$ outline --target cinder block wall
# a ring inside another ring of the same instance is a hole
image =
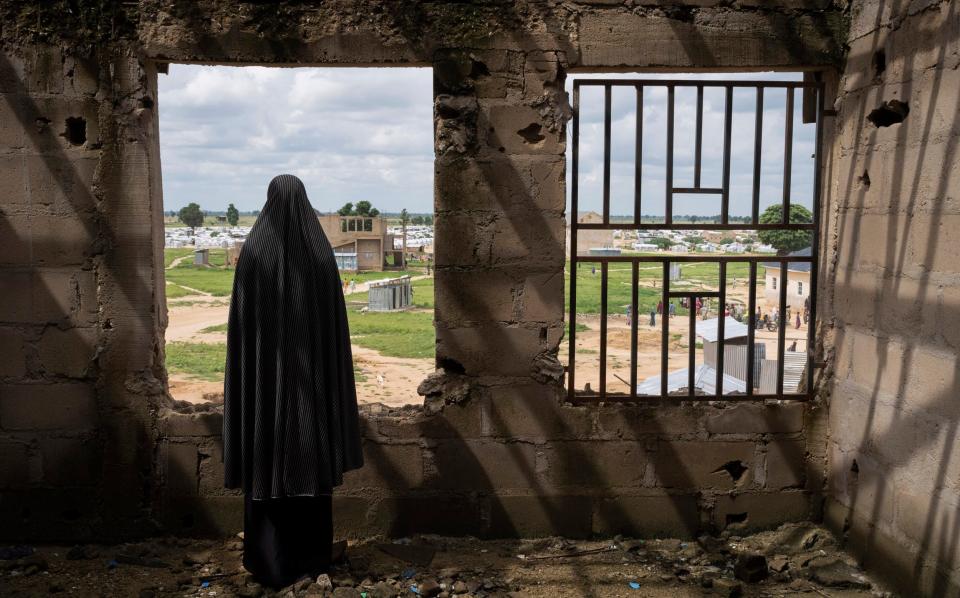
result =
[[[337,518],[345,535],[426,531],[498,535],[668,534],[685,536],[738,521],[758,528],[818,514],[817,479],[805,456],[822,444],[820,432],[799,406],[574,407],[562,405],[562,368],[556,354],[563,330],[565,75],[568,70],[834,68],[842,60],[843,12],[826,1],[749,2],[732,9],[727,2],[497,2],[412,4],[370,0],[321,6],[160,2],[98,7],[94,13],[68,14],[24,1],[5,3],[0,60],[0,231],[3,235],[0,269],[0,534],[13,538],[64,539],[124,537],[163,529],[199,533],[234,531],[240,524],[240,498],[222,491],[218,414],[183,415],[170,412],[163,364],[162,199],[157,129],[156,61],[250,64],[432,65],[435,75],[438,377],[428,385],[441,401],[452,394],[465,399],[436,415],[364,413],[366,469],[351,475],[337,498]]]
[[[960,108],[960,6],[955,2],[863,2],[854,3],[847,64],[838,99],[838,129],[829,178],[834,209],[830,220],[830,240],[837,250],[830,271],[835,345],[830,413],[828,522],[848,536],[849,546],[862,555],[866,563],[916,595],[944,596],[960,594],[960,441],[960,363]],[[900,123],[879,127],[870,120],[891,113],[874,111],[893,100],[905,103],[910,111]]]

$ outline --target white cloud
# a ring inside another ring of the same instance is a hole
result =
[[[287,171],[303,178],[315,208],[330,211],[349,201],[370,200],[383,211],[432,211],[433,142],[432,137],[432,74],[428,68],[397,69],[230,67],[172,65],[169,74],[160,78],[159,113],[165,209],[175,209],[194,200],[207,209],[221,210],[232,202],[243,211],[261,207],[270,178]]]

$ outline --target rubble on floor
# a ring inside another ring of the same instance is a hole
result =
[[[241,566],[242,540],[235,538],[217,541],[169,537],[113,546],[31,547],[18,546],[0,549],[0,568],[0,596],[36,596],[50,593],[79,596],[194,596],[382,598],[400,596],[419,598],[546,596],[753,596],[889,596],[860,570],[849,556],[840,551],[834,537],[826,530],[810,523],[786,524],[777,530],[741,536],[728,530],[719,536],[701,536],[697,541],[625,539],[575,541],[559,538],[528,540],[486,540],[425,536],[387,541],[381,539],[353,543],[330,573],[315,579],[306,578],[276,592],[256,584]]]

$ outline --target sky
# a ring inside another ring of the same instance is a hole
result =
[[[636,113],[636,93],[634,88],[613,86],[611,106],[611,215],[633,215],[634,169]],[[666,127],[667,93],[665,87],[649,87],[644,90],[641,195],[642,214],[663,216],[665,201]],[[604,90],[602,86],[581,86],[578,207],[580,211],[602,211]],[[752,203],[756,91],[752,89],[735,88],[733,105],[730,215],[750,216]],[[786,92],[782,89],[764,91],[763,136],[761,167],[761,214],[765,207],[782,202]],[[696,89],[676,87],[675,99],[674,187],[693,187],[696,110]],[[724,88],[705,88],[701,187],[720,187],[722,178],[723,124],[725,108]],[[802,92],[796,91],[794,102],[794,127],[791,184],[791,202],[810,207],[812,202],[815,124],[801,124]],[[725,73],[716,75],[696,74],[639,75],[635,74],[573,75],[577,79],[611,78],[676,79],[802,80],[800,73]],[[674,195],[674,215],[712,216],[720,212],[720,195]],[[568,126],[568,211],[572,171],[572,126]],[[567,87],[572,102],[572,81],[568,76]]]
[[[225,210],[230,202],[243,212],[261,208],[266,199],[266,189],[272,177],[283,172],[297,175],[303,180],[314,209],[332,212],[347,202],[369,201],[383,212],[433,212],[433,187],[432,76],[430,68],[297,68],[208,66],[171,64],[167,75],[159,75],[159,118],[164,210],[176,210],[193,201],[206,210]]]
[[[291,173],[303,178],[313,206],[322,211],[334,211],[345,203],[366,200],[384,212],[430,213],[433,209],[432,77],[430,68],[298,68],[174,65],[159,80],[160,140],[165,210],[176,210],[192,201],[217,212],[233,202],[242,212],[261,208],[268,183],[275,174]],[[636,102],[633,87],[614,88],[612,99],[611,172],[611,214],[631,215],[633,205]],[[653,86],[644,93],[642,202],[644,214],[662,215],[664,210],[666,115],[666,88]],[[603,87],[582,88],[580,111],[580,209],[600,211],[602,184]],[[752,189],[755,90],[742,88],[734,93],[731,181],[731,215],[749,215]],[[765,91],[761,191],[761,208],[781,201],[784,142],[785,91]],[[696,97],[694,88],[676,88],[674,186],[692,186]],[[720,186],[724,103],[722,88],[706,89],[704,99],[703,186]],[[796,93],[791,201],[811,206],[815,125],[801,125],[801,93]],[[573,78],[625,78],[800,79],[800,74],[755,73],[712,75],[589,75],[577,73],[567,77],[567,88],[571,93]],[[674,214],[712,215],[719,212],[719,195],[675,196]],[[568,209],[572,141],[568,127]]]

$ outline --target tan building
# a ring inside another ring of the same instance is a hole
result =
[[[807,262],[789,262],[787,270],[787,281],[782,280],[780,264],[776,262],[765,262],[765,280],[764,295],[769,306],[775,306],[779,304],[780,290],[783,284],[787,284],[787,295],[786,304],[795,310],[802,309],[810,293],[810,270],[811,264]],[[810,257],[810,249],[804,249],[789,255]]]
[[[387,234],[387,222],[384,216],[342,216],[335,213],[317,216],[322,228],[338,257],[338,265],[345,270],[368,271],[382,271],[387,265],[387,256],[393,254],[395,264],[400,262],[400,250],[394,250],[394,234]]]
[[[614,245],[613,230],[582,230],[578,230],[577,241],[577,255],[588,255],[591,249],[602,248],[612,248]],[[579,212],[578,223],[602,223],[603,220],[602,215],[593,211]],[[571,242],[570,227],[568,224],[566,232],[566,246],[569,252]]]

